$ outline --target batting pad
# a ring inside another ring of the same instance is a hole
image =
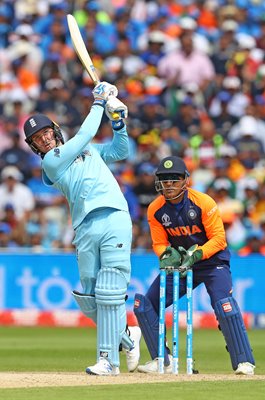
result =
[[[72,294],[73,295],[81,310],[87,317],[92,319],[96,324],[97,321],[97,307],[95,299],[95,296],[80,293],[76,291],[73,291]]]
[[[97,308],[97,353],[98,357],[106,357],[115,366],[119,366],[119,345],[125,333],[126,325],[126,317],[125,298],[127,287],[127,283],[123,274],[117,268],[104,268],[99,271],[97,278],[97,283],[95,288],[95,292]]]
[[[243,320],[239,307],[236,301],[233,297],[230,297],[219,300],[215,305],[215,311],[220,327],[225,339],[230,356],[233,370],[237,369],[239,363],[248,362],[255,365],[255,361],[253,357],[245,326]]]
[[[158,358],[158,347],[159,325],[158,316],[153,307],[151,302],[146,296],[136,293],[134,301],[134,312],[137,318],[138,324],[141,329],[144,338],[149,352],[152,359]],[[164,362],[166,366],[170,364],[167,348],[165,346],[165,351]]]

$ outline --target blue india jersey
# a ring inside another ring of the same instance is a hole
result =
[[[99,208],[114,208],[119,210],[128,211],[128,205],[115,178],[106,164],[127,158],[128,156],[128,135],[125,127],[117,131],[113,130],[113,138],[112,142],[104,144],[91,143],[99,128],[104,110],[101,106],[93,105],[90,112],[74,137],[61,146],[55,148],[46,153],[42,161],[43,177],[45,184],[52,185],[58,189],[66,198],[69,204],[72,223],[74,229],[81,223],[88,213]]]

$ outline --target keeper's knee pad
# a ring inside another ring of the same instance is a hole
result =
[[[141,329],[144,338],[149,352],[152,359],[158,358],[158,345],[159,327],[159,323],[158,316],[153,307],[150,301],[146,296],[136,293],[134,301],[134,312],[137,318],[138,324]],[[168,350],[165,347],[165,365],[169,365]]]
[[[233,297],[227,297],[216,302],[214,309],[217,318],[222,332],[223,333],[230,356],[233,369],[236,370],[239,363],[245,362],[249,362],[254,365],[255,361],[253,357],[246,330],[241,313],[238,305],[236,301]]]
[[[73,291],[72,294],[73,295],[81,310],[86,316],[90,318],[96,323],[97,321],[97,308],[95,298],[95,296],[80,293],[76,291]]]
[[[95,289],[95,298],[97,306],[97,327],[98,349],[98,356],[102,355],[107,356],[114,365],[119,366],[119,345],[122,340],[126,327],[126,316],[125,299],[127,287],[127,283],[123,274],[117,268],[100,268],[97,278],[97,281]]]

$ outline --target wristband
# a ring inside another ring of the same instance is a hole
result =
[[[122,129],[125,125],[122,119],[121,119],[117,121],[112,121],[112,127],[114,130],[118,130]]]
[[[106,101],[105,100],[97,99],[93,102],[93,105],[98,105],[104,108],[105,108]]]

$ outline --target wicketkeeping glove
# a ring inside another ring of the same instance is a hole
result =
[[[164,269],[169,273],[173,273],[173,269],[178,269],[181,264],[181,254],[175,249],[169,246],[168,246],[165,251],[161,254],[159,258],[160,262],[160,269]]]
[[[104,106],[110,96],[116,96],[118,95],[118,91],[117,87],[107,82],[103,81],[96,85],[92,92],[93,96],[94,96],[95,102],[96,104],[100,104]]]
[[[181,255],[182,261],[180,267],[179,265],[179,270],[181,274],[185,274],[193,265],[195,263],[201,260],[203,256],[203,254],[202,250],[198,249],[198,245],[196,244],[192,246],[187,250],[182,247],[178,247],[178,250]]]
[[[128,109],[126,105],[117,98],[111,95],[109,97],[105,106],[105,112],[108,118],[112,121],[116,121],[117,119],[118,118],[114,119],[113,117],[113,114],[119,114],[119,119],[123,119],[127,118],[128,114]]]

